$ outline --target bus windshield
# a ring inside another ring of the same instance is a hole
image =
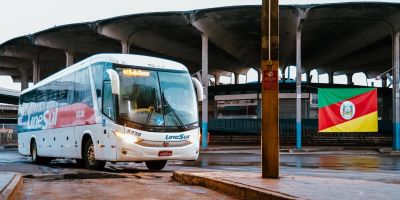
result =
[[[146,127],[181,127],[185,129],[187,125],[198,123],[197,110],[197,105],[194,88],[190,77],[187,72],[156,71],[121,67],[116,69],[120,77],[120,86],[119,111],[118,115],[120,119],[142,125]]]

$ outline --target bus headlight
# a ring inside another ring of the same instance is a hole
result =
[[[143,139],[138,138],[135,136],[131,134],[122,133],[118,131],[114,131],[115,135],[123,140],[128,143],[136,143],[142,140]]]

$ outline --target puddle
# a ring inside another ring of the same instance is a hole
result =
[[[24,178],[29,179],[35,179],[44,181],[61,180],[68,180],[87,179],[100,179],[119,178],[127,178],[127,176],[118,174],[110,173],[102,173],[94,172],[92,173],[78,173],[58,174],[55,175],[51,174],[36,175],[28,174],[30,175],[25,175]]]

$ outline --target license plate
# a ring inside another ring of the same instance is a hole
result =
[[[159,151],[158,157],[159,155],[159,157],[172,156],[172,151]]]

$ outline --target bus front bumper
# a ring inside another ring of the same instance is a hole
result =
[[[131,143],[123,143],[117,148],[117,161],[127,161],[125,162],[134,161],[140,161],[163,160],[196,160],[199,155],[199,144],[190,144],[185,146],[179,147],[147,147],[141,146],[137,144]]]

